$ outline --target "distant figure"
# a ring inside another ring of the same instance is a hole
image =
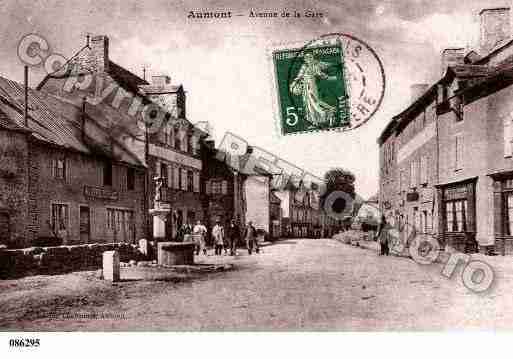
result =
[[[243,236],[246,242],[247,250],[248,250],[248,254],[251,255],[252,253],[253,248],[254,248],[256,253],[259,253],[259,249],[257,239],[257,233],[255,228],[252,223],[252,221],[249,221],[244,231],[244,235]]]
[[[207,232],[207,231],[206,227],[202,224],[200,220],[198,220],[196,225],[195,225],[193,230],[193,234],[198,235],[199,239],[196,248],[196,254],[199,255],[201,249],[204,255],[207,255],[207,252],[205,244],[205,239]]]
[[[214,242],[214,251],[215,255],[221,255],[224,244],[224,238],[225,236],[224,229],[219,220],[217,220],[215,225],[212,230],[212,234]]]
[[[388,223],[387,225],[386,219],[384,215],[382,215],[381,220],[381,221],[378,227],[378,231],[376,235],[380,245],[380,251],[379,255],[384,255],[388,256],[389,254],[388,232],[387,229]]]
[[[182,242],[185,240],[185,236],[191,234],[192,234],[192,226],[193,225],[184,223],[180,227],[178,231],[177,237],[177,241]]]
[[[159,176],[154,178],[156,187],[155,192],[154,202],[160,202],[162,199],[162,194],[163,178]]]
[[[240,229],[235,220],[236,219],[232,219],[228,228],[227,233],[227,237],[230,249],[230,253],[231,257],[236,255],[237,247],[240,237]]]

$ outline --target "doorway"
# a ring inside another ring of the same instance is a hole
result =
[[[80,206],[80,243],[89,243],[90,241],[90,208],[86,206]]]

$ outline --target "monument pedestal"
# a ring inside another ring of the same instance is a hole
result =
[[[172,242],[158,242],[158,264],[163,266],[182,265],[190,265],[194,264],[194,251],[195,245],[194,243]]]

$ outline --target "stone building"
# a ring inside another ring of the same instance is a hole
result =
[[[480,250],[505,254],[513,252],[513,195],[512,128],[513,41],[510,36],[509,8],[498,8],[481,10],[481,42],[478,50],[448,49],[442,53],[443,77],[421,93],[416,93],[410,106],[392,119],[378,140],[380,148],[380,206],[387,216],[397,221],[410,224],[409,231],[434,233],[443,246],[447,245],[463,251]]]
[[[275,192],[277,196],[281,199],[282,217],[282,232],[285,236],[301,238],[313,237],[317,238],[331,236],[333,232],[336,220],[326,215],[320,206],[320,196],[317,190],[316,184],[306,184],[302,181],[295,181],[292,177],[282,189]]]
[[[192,125],[186,118],[185,92],[182,85],[174,86],[168,76],[164,75],[153,76],[150,83],[111,61],[109,57],[109,39],[105,36],[94,36],[88,44],[81,49],[68,65],[68,71],[64,74],[50,74],[41,83],[38,88],[48,91],[62,100],[76,103],[87,97],[89,113],[102,114],[107,120],[107,125],[114,129],[113,135],[129,149],[136,154],[139,160],[147,167],[145,212],[154,207],[155,188],[153,180],[157,177],[164,177],[164,187],[162,191],[162,201],[171,205],[171,212],[166,221],[166,237],[174,239],[181,224],[206,219],[206,203],[202,195],[203,147],[208,134]],[[151,218],[147,218],[146,236],[152,238],[152,227]]]
[[[28,90],[28,115],[25,124],[24,111],[24,86],[4,78],[0,78],[0,146],[2,150],[0,166],[0,202],[2,242],[11,247],[26,247],[34,245],[65,244],[101,242],[133,242],[144,233],[144,178],[145,168],[135,155],[114,138],[87,111],[87,107],[64,102],[43,91]]]

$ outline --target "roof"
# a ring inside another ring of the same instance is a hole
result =
[[[54,94],[61,98],[76,102],[77,98],[81,100],[81,97],[86,96],[94,97],[95,90],[94,82],[86,89],[81,92],[79,90],[67,91],[65,90],[68,79],[85,74],[99,74],[94,69],[88,68],[88,62],[83,60],[88,57],[92,49],[87,46],[83,46],[66,64],[66,71],[63,75],[57,71],[46,76],[37,87],[37,90],[45,90]],[[147,95],[157,94],[161,92],[152,92],[148,94],[146,90],[140,91],[153,85],[119,65],[109,60],[106,72],[107,81],[103,83],[108,83],[109,79],[134,96],[138,96],[143,100],[143,104],[154,102]],[[133,117],[130,124],[127,128],[127,116],[123,115],[119,116],[119,111],[106,103],[109,101],[103,101],[95,107],[103,112],[110,121],[109,124],[116,124],[118,129],[124,129],[130,128],[129,135],[134,136],[140,135],[136,122]],[[181,86],[165,86],[177,91],[184,88]],[[199,128],[193,127],[205,137],[209,134]],[[190,126],[194,126],[191,122],[186,119],[177,119],[187,122]],[[136,115],[141,116],[140,110]]]
[[[437,88],[439,84],[447,83],[451,81],[455,78],[462,79],[484,79],[491,75],[493,72],[488,66],[484,65],[459,65],[449,66],[446,72],[440,79],[427,89],[424,93],[401,112],[393,117],[391,121],[387,125],[378,138],[378,143],[383,143],[393,129],[411,120],[410,115],[413,114],[428,103],[433,101],[434,96],[436,96]]]
[[[163,86],[155,85],[143,85],[139,86],[140,89],[144,91],[145,94],[151,95],[162,94],[177,93],[181,91],[184,91],[182,86],[181,84],[179,85],[161,85]]]
[[[96,116],[92,116],[86,112],[86,124],[95,127],[95,136],[87,132],[85,137],[82,133],[81,123],[82,113],[81,106],[63,100],[43,91],[28,89],[28,129],[24,125],[24,86],[6,78],[0,77],[0,112],[5,116],[0,116],[0,122],[4,128],[30,131],[33,138],[44,143],[87,154],[95,154],[109,157],[116,160],[137,166],[143,165],[136,157],[113,137],[111,131],[95,121]],[[116,155],[112,149],[113,142],[118,149]],[[103,146],[103,151],[98,149]]]

